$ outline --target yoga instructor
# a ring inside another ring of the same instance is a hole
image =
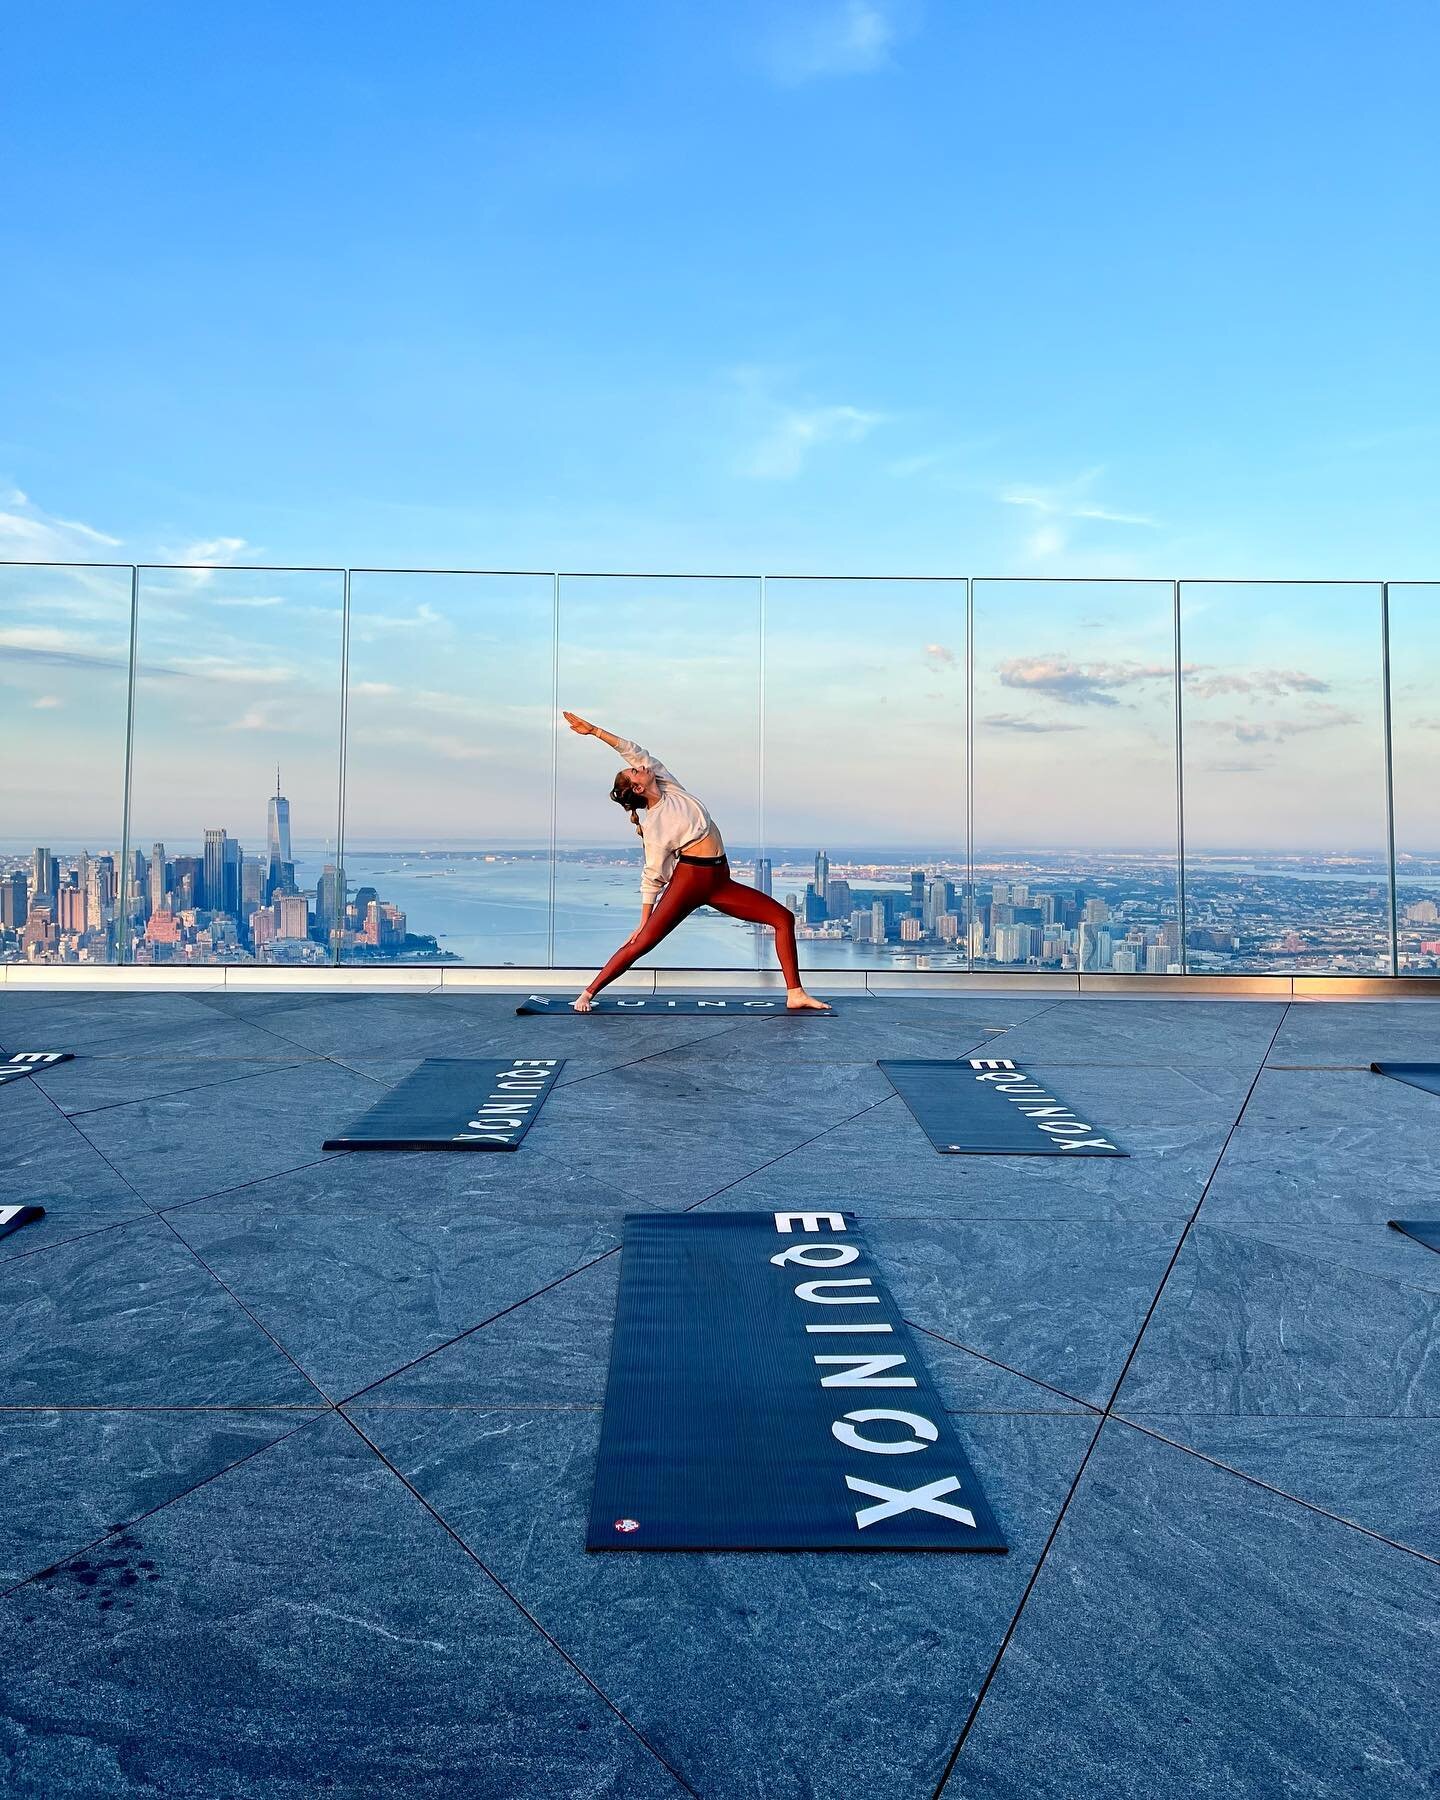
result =
[[[626,810],[645,847],[640,925],[573,1004],[576,1011],[589,1012],[594,996],[650,950],[692,912],[702,906],[772,928],[787,988],[787,1010],[831,1010],[806,992],[799,974],[794,920],[790,912],[772,898],[732,879],[721,835],[706,807],[645,751],[566,710],[563,717],[576,734],[597,737],[620,754],[628,766],[616,775],[609,797]]]

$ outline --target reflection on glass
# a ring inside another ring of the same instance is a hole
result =
[[[94,964],[115,961],[119,950],[125,741],[128,707],[131,576],[129,568],[0,566],[0,704],[3,708],[7,773],[0,808],[0,960],[41,964]]]
[[[543,965],[548,959],[549,933],[554,586],[552,577],[355,572],[351,577],[344,841],[345,908],[336,912],[342,961]]]
[[[1400,975],[1440,975],[1440,584],[1395,583],[1389,587],[1390,654],[1397,929]]]
[[[974,907],[969,929],[974,965],[1130,975],[1180,973],[1176,788],[1173,586],[1164,582],[984,580],[973,586],[974,728]]]
[[[142,569],[140,576],[127,908],[132,930],[131,960],[142,964],[249,963],[308,965],[330,961],[331,913],[338,902],[336,866],[343,577],[337,572],[213,568]]]
[[[965,582],[775,578],[765,585],[764,874],[775,896],[796,913],[802,966],[810,968],[963,969],[967,966],[964,925],[966,867],[965,716]]]
[[[561,577],[558,652],[560,705],[651,751],[708,806],[722,833],[736,880],[752,883],[756,875],[759,658],[759,582],[745,579],[591,577]],[[613,750],[561,728],[558,749],[555,963],[566,968],[598,969],[639,923],[641,851],[627,815],[607,797],[620,763]],[[661,944],[645,963],[675,967],[774,967],[769,932],[702,909]]]
[[[1190,971],[1374,974],[1390,973],[1388,863],[1384,780],[1380,594],[1373,584],[1194,583],[1181,587],[1181,609],[1187,965]]]

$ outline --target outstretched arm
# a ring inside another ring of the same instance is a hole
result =
[[[622,738],[569,711],[564,711],[563,716],[573,731],[582,736],[594,736],[618,752],[632,768],[651,769],[662,782],[672,782],[673,778],[665,767],[647,751],[634,742]]]

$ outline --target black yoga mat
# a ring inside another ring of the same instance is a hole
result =
[[[44,1216],[45,1209],[37,1205],[0,1206],[0,1239],[20,1229],[26,1224],[37,1221]]]
[[[573,996],[549,996],[532,994],[516,1008],[517,1015],[569,1014],[576,1017],[597,1015],[680,1016],[694,1015],[722,1017],[729,1015],[806,1017],[815,1018],[833,1016],[834,1007],[829,1014],[810,1009],[788,1012],[784,994],[760,997],[731,996],[641,995],[631,997],[602,995],[593,1002],[589,1015],[574,1013]]]
[[[73,1052],[28,1052],[0,1053],[0,1085],[19,1080],[65,1061],[74,1060]]]
[[[426,1059],[344,1133],[324,1141],[323,1150],[424,1150],[487,1151],[516,1149],[553,1086],[564,1059]]]
[[[1424,1221],[1408,1221],[1392,1220],[1387,1222],[1391,1228],[1406,1235],[1430,1250],[1440,1253],[1440,1220]]]
[[[1425,1063],[1403,1062],[1389,1063],[1373,1062],[1370,1066],[1372,1071],[1440,1096],[1440,1063]]]
[[[1007,1058],[974,1058],[963,1060],[889,1060],[878,1064],[939,1153],[1084,1156],[1127,1156],[1101,1129],[1072,1110]]]
[[[609,1374],[587,1540],[588,1550],[902,1549],[1003,1551],[1005,1543],[937,1391],[852,1215],[835,1211],[627,1216]]]

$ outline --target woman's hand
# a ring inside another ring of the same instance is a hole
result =
[[[562,716],[573,731],[582,736],[598,734],[598,727],[574,713],[569,711],[563,711]]]

